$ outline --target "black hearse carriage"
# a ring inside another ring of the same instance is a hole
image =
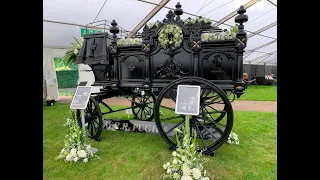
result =
[[[92,68],[95,78],[94,86],[102,86],[99,93],[92,93],[85,115],[89,136],[94,139],[99,139],[102,130],[103,122],[102,116],[108,114],[128,109],[132,109],[134,115],[138,120],[154,121],[161,136],[171,148],[175,148],[176,144],[173,129],[184,124],[184,116],[175,114],[174,109],[178,85],[201,85],[200,116],[193,116],[190,120],[190,132],[196,131],[199,141],[199,146],[208,153],[218,149],[227,139],[233,127],[233,109],[228,95],[234,95],[240,97],[244,90],[244,83],[242,79],[243,71],[243,54],[247,39],[243,24],[249,18],[244,14],[246,10],[241,6],[234,21],[239,24],[237,33],[232,37],[221,40],[217,39],[211,41],[202,39],[203,32],[218,33],[224,32],[221,29],[204,24],[197,20],[191,25],[186,23],[179,18],[183,11],[179,2],[174,11],[170,10],[163,21],[152,27],[145,26],[143,30],[140,44],[121,46],[117,43],[119,30],[114,19],[109,30],[112,35],[105,32],[84,35],[84,42],[77,63],[87,64]],[[114,110],[102,100],[116,96],[126,97],[131,103],[131,107]],[[174,42],[168,42],[162,39],[164,34],[168,40],[176,38]],[[100,104],[106,106],[107,112],[101,112]],[[156,98],[152,89],[161,89]],[[178,35],[172,34],[173,30]],[[168,128],[167,123],[172,125]]]

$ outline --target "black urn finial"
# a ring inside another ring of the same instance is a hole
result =
[[[114,35],[119,33],[119,28],[117,27],[117,23],[114,19],[111,23],[112,26],[109,31],[110,31],[110,33],[114,34]]]
[[[240,23],[240,24],[244,23],[248,21],[248,16],[244,14],[246,11],[246,10],[242,4],[237,12],[239,15],[235,17],[235,21],[236,23]]]
[[[183,10],[180,8],[182,7],[180,3],[178,2],[175,7],[177,8],[174,10],[174,14],[178,16],[182,15],[183,14]]]

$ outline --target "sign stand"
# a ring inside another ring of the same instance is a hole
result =
[[[84,111],[86,108],[91,94],[92,88],[91,86],[78,86],[74,95],[72,102],[70,106],[70,109],[76,109],[80,110],[81,116],[82,129],[84,137],[85,137],[86,137],[85,122],[85,113]],[[85,139],[87,138],[83,138]]]
[[[176,114],[180,114],[185,115],[185,121],[186,133],[188,137],[189,139],[190,137],[190,118],[192,115],[197,116],[199,115],[200,105],[200,100],[201,88],[200,86],[190,85],[178,85],[175,112]],[[209,152],[205,154],[208,155],[215,156],[215,152]]]

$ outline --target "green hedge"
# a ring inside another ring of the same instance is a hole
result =
[[[58,87],[59,89],[64,88],[76,88],[76,85],[79,77],[78,70],[67,70],[63,71],[63,70],[61,71],[56,71],[57,79],[58,83]]]

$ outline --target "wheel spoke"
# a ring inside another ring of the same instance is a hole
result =
[[[200,123],[198,124],[201,126],[208,132],[217,140],[218,140],[214,135],[213,133]]]
[[[204,141],[203,136],[197,124],[199,123],[195,122],[196,130],[198,131],[201,141],[204,146],[205,149],[207,149],[207,147]]]
[[[174,126],[166,132],[166,134],[170,133],[170,132],[183,123],[184,123],[185,119],[183,119],[183,120]]]
[[[90,127],[91,131],[90,132],[92,138],[93,136],[93,127],[92,122],[89,121],[88,127],[90,123]]]

